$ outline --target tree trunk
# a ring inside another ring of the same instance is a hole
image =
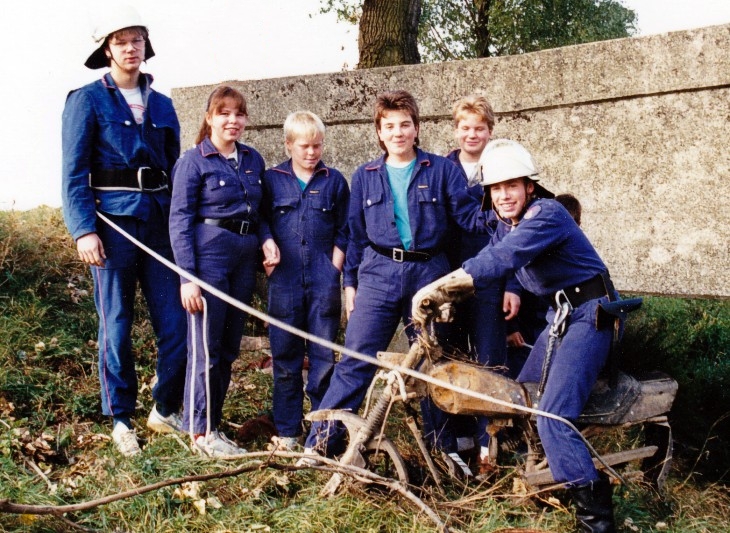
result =
[[[489,27],[489,12],[492,4],[492,0],[475,0],[473,8],[475,12],[475,49],[477,57],[491,57],[491,52],[490,47],[492,43],[491,34]]]
[[[417,46],[418,26],[421,13],[421,0],[364,0],[359,27],[359,59],[358,68],[367,68],[420,63],[420,57]]]

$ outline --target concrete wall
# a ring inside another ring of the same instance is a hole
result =
[[[384,90],[405,88],[418,99],[422,116],[421,141],[424,149],[443,154],[454,146],[450,110],[455,99],[472,92],[482,93],[491,101],[499,117],[493,136],[514,138],[526,144],[543,168],[543,183],[555,193],[572,192],[584,205],[583,226],[609,267],[617,287],[623,291],[730,298],[728,267],[730,263],[730,151],[730,24],[661,35],[593,43],[516,56],[262,80],[228,82],[247,95],[251,122],[244,140],[259,150],[271,166],[285,159],[281,126],[288,112],[306,108],[320,115],[327,125],[325,160],[348,175],[360,164],[380,154],[370,114],[375,95]],[[183,126],[183,147],[192,146],[211,86],[173,89],[173,98]]]

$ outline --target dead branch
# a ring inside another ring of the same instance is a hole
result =
[[[136,488],[116,494],[76,504],[66,505],[32,505],[15,503],[5,499],[0,499],[0,512],[16,514],[45,515],[60,516],[64,514],[88,510],[121,500],[141,495],[167,487],[195,481],[199,482],[238,476],[244,473],[269,468],[285,471],[297,471],[305,469],[314,469],[326,472],[347,474],[364,483],[378,484],[398,493],[411,502],[431,519],[442,532],[448,532],[447,527],[436,512],[400,482],[377,475],[365,469],[349,465],[341,465],[337,461],[322,457],[317,459],[324,464],[320,466],[300,466],[271,462],[272,457],[293,458],[311,457],[301,453],[275,451],[273,452],[254,452],[243,455],[240,459],[252,459],[265,456],[266,461],[258,461],[236,468],[214,473],[186,476],[167,480]]]
[[[213,479],[231,477],[259,469],[261,465],[256,464],[216,473],[188,476],[168,480],[133,489],[116,494],[77,504],[65,505],[35,505],[19,504],[11,502],[6,499],[0,499],[0,512],[19,514],[44,515],[59,515],[92,509],[99,506],[151,492],[169,486],[195,481],[205,481]]]

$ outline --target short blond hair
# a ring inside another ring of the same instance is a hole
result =
[[[315,114],[309,111],[297,111],[291,113],[286,117],[283,128],[286,142],[292,142],[298,138],[313,139],[320,135],[324,139],[325,131],[325,126],[321,119]]]
[[[460,99],[453,105],[452,113],[454,128],[458,127],[459,122],[468,114],[474,114],[480,117],[487,125],[491,133],[495,124],[495,115],[492,107],[483,95],[471,94]]]

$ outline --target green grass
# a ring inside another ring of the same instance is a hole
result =
[[[186,439],[150,434],[144,426],[144,417],[152,405],[150,391],[155,353],[153,336],[142,304],[133,340],[141,388],[137,429],[145,444],[141,457],[124,459],[111,448],[109,422],[101,417],[96,364],[96,321],[89,273],[77,260],[57,209],[40,208],[29,212],[0,212],[0,466],[0,498],[23,504],[62,505],[81,503],[172,478],[223,471],[241,464],[204,460],[190,453]],[[663,497],[637,481],[615,491],[614,501],[620,531],[690,533],[730,531],[730,500],[723,451],[728,449],[727,421],[721,418],[728,410],[728,319],[730,308],[727,302],[650,298],[628,328],[626,362],[637,369],[661,368],[680,381],[680,392],[672,416],[678,454]],[[386,490],[353,485],[333,498],[321,498],[318,493],[330,476],[311,470],[292,472],[263,468],[237,476],[198,483],[195,499],[171,487],[68,515],[64,518],[32,515],[0,514],[0,531],[56,532],[77,530],[155,532],[293,532],[302,533],[357,532],[435,532],[432,522],[403,498]],[[456,531],[487,533],[504,530],[572,531],[572,512],[550,493],[527,499],[512,490],[517,476],[507,472],[496,486],[447,485],[442,495],[429,485],[414,487],[414,491]],[[247,366],[263,354],[242,353],[225,406],[226,432],[234,436],[245,421],[271,410],[271,376]],[[403,411],[395,408],[389,433],[405,456],[415,462],[414,443],[402,423]],[[267,438],[257,436],[244,444],[250,450],[264,450]],[[629,445],[634,432],[617,437],[616,447]],[[261,323],[251,320],[252,334],[265,334]],[[207,500],[205,515],[200,513],[193,500]]]

